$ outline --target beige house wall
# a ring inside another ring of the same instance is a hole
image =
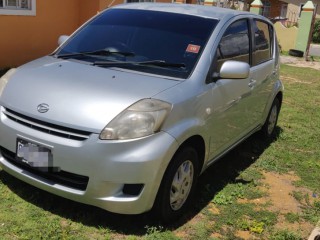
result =
[[[294,22],[298,22],[299,17],[300,5],[288,4],[287,16],[285,17],[289,20],[288,21]]]
[[[290,49],[294,49],[295,47],[298,30],[298,28],[296,27],[292,27],[288,28],[283,25],[279,22],[277,22],[274,24],[278,39],[278,41],[281,47],[281,50],[286,51],[287,51]]]
[[[282,0],[282,2],[284,2],[288,3],[288,8],[287,17],[289,21],[291,21],[290,18],[292,18],[294,16],[299,17],[300,8],[300,4],[302,3],[306,3],[308,1],[306,0]],[[316,18],[320,18],[320,0],[312,0],[313,4],[318,6],[316,16]]]

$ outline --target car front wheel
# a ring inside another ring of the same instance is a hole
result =
[[[192,199],[194,192],[198,176],[198,157],[197,152],[192,147],[186,147],[176,153],[168,167],[163,178],[157,197],[156,201],[155,208],[157,214],[164,222],[168,223],[180,217],[186,210]]]

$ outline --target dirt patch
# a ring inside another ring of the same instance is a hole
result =
[[[297,176],[289,174],[285,174],[281,175],[276,173],[268,172],[264,172],[265,179],[263,181],[263,189],[268,192],[268,196],[266,198],[270,200],[272,204],[269,208],[273,211],[277,212],[278,211],[284,214],[290,212],[295,213],[299,213],[301,210],[299,202],[292,196],[292,192],[296,191],[296,187],[292,183],[299,180]]]
[[[300,180],[294,173],[282,174],[275,173],[271,172],[263,172],[264,178],[262,181],[262,185],[259,189],[267,193],[266,196],[258,199],[250,200],[248,201],[257,204],[257,208],[261,204],[271,203],[267,209],[273,212],[279,213],[277,223],[275,228],[281,230],[289,230],[293,232],[300,233],[305,239],[309,235],[312,230],[314,226],[307,222],[301,219],[298,221],[291,223],[286,220],[286,214],[291,214],[302,215],[302,208],[306,203],[302,201],[298,201],[294,196],[293,192],[298,192],[302,195],[308,196],[311,203],[314,201],[311,191],[307,189],[300,187],[295,186],[294,182]],[[245,239],[250,239],[248,238],[242,238]]]
[[[294,213],[298,213],[301,211],[300,204],[292,195],[293,192],[298,190],[292,183],[299,180],[299,178],[292,174],[283,174],[281,175],[276,173],[268,172],[263,172],[264,177],[260,190],[266,193],[264,197],[259,198],[250,200],[246,199],[239,199],[238,202],[241,203],[253,203],[257,205],[257,207],[260,205],[264,205],[269,203],[270,207],[267,209],[274,212],[280,212],[284,214],[290,212]]]
[[[222,239],[223,237],[221,234],[217,233],[212,233],[210,237],[210,238],[215,239]]]
[[[288,230],[292,232],[298,233],[304,238],[302,239],[307,239],[307,238],[312,231],[312,230],[314,227],[314,226],[307,222],[303,221],[291,223],[288,223],[283,215],[280,215],[278,219],[278,222],[275,228],[281,230]]]
[[[219,215],[220,214],[220,210],[213,204],[210,204],[208,210],[209,212],[215,215]]]
[[[314,226],[300,218],[299,220],[291,223],[284,217],[288,214],[295,214],[298,216],[302,214],[302,209],[307,203],[303,200],[298,201],[294,196],[294,192],[299,192],[302,196],[307,196],[310,200],[309,204],[313,203],[315,199],[314,199],[310,190],[300,187],[295,186],[294,182],[300,180],[294,173],[282,174],[275,173],[271,172],[263,172],[264,178],[261,185],[260,190],[266,193],[266,196],[261,198],[249,200],[247,199],[239,199],[238,202],[241,203],[251,203],[255,204],[258,210],[265,207],[266,204],[270,205],[266,208],[270,211],[278,213],[277,223],[275,226],[276,229],[281,230],[289,230],[293,232],[298,233],[304,238],[308,237]],[[253,235],[251,235],[249,231],[237,231],[237,236],[242,239],[253,239]]]
[[[277,222],[274,226],[275,230],[287,230],[291,232],[299,234],[303,239],[307,239],[314,227],[313,225],[306,221],[301,217],[303,213],[303,208],[314,203],[314,201],[320,199],[314,197],[312,191],[305,188],[296,186],[295,183],[301,179],[292,172],[286,174],[282,174],[271,172],[262,172],[263,176],[264,176],[258,186],[259,190],[265,193],[263,197],[254,199],[238,199],[238,203],[250,203],[254,204],[257,211],[266,210],[273,212],[277,214]],[[253,233],[248,230],[239,230],[234,233],[237,238],[245,240],[253,239],[261,239],[258,235]],[[190,233],[188,228],[182,228],[174,232],[176,236],[182,239],[186,239],[190,238]],[[208,211],[212,214],[217,216],[223,213],[213,204],[208,205]],[[204,220],[205,216],[199,214],[190,220],[190,225],[193,226]],[[221,232],[228,232],[227,226],[222,227],[222,228],[220,233],[213,232],[209,237],[216,239],[223,239]],[[213,222],[208,223],[214,225],[214,222]],[[294,220],[290,219],[292,215]]]
[[[314,83],[313,82],[303,81],[300,80],[295,78],[285,76],[281,76],[281,79],[287,82],[292,83],[306,84],[310,85]]]
[[[289,213],[300,215],[302,213],[302,209],[303,203],[294,198],[293,193],[295,192],[299,192],[310,197],[308,198],[312,199],[312,193],[310,190],[303,188],[294,186],[294,182],[300,180],[297,176],[292,173],[286,174],[280,174],[269,172],[264,172],[263,188],[268,192],[268,196],[266,198],[272,203],[269,210],[279,213],[278,221],[276,227],[278,229],[287,229],[299,233],[304,237],[307,237],[310,233],[314,227],[310,223],[300,220],[296,222],[291,223],[285,220],[285,215]]]
[[[292,66],[303,67],[307,67],[312,68],[318,70],[320,70],[320,62],[316,61],[305,61],[304,58],[299,58],[288,56],[281,56],[280,58],[281,63]]]
[[[249,240],[259,239],[257,238],[251,234],[249,233],[251,232],[245,231],[239,231],[235,234],[238,238],[242,239],[247,240],[251,239]]]

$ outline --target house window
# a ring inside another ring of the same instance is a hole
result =
[[[270,15],[270,11],[271,5],[270,1],[266,0],[262,0],[263,6],[262,15],[265,17],[269,17]]]
[[[286,18],[287,17],[288,5],[289,4],[282,4],[281,7],[281,11],[280,15],[282,18]]]
[[[36,0],[0,0],[0,15],[29,15],[33,16],[36,15]]]

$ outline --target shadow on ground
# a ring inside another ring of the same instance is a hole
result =
[[[51,194],[38,189],[18,180],[15,178],[0,170],[0,181],[4,183],[8,188],[23,199],[36,206],[67,219],[87,225],[102,228],[107,228],[119,234],[136,235],[140,236],[147,234],[147,227],[157,227],[162,225],[149,213],[138,215],[124,215],[114,214],[95,207],[90,206],[71,201]],[[196,215],[212,201],[213,197],[229,183],[235,183],[240,181],[244,184],[247,184],[241,180],[237,179],[240,173],[246,169],[256,161],[265,149],[269,147],[272,141],[262,141],[256,133],[207,169],[205,173],[200,177],[196,194],[196,201],[194,207],[183,217],[172,225],[167,225],[165,228],[173,230],[183,225]],[[276,141],[281,132],[281,128],[277,128],[277,133],[273,141]]]

